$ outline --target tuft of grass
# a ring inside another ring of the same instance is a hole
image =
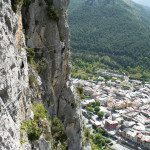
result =
[[[32,108],[32,109],[34,113],[34,119],[38,121],[40,118],[43,119],[48,118],[48,114],[47,111],[42,103],[36,103],[38,104],[34,104]]]

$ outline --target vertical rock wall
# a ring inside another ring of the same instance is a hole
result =
[[[44,61],[46,67],[40,74],[42,82],[42,87],[44,90],[42,96],[43,101],[46,105],[51,116],[58,116],[62,121],[65,127],[66,133],[68,137],[69,150],[81,150],[81,122],[80,109],[78,105],[78,99],[75,95],[74,89],[69,79],[70,68],[69,65],[69,55],[70,51],[69,40],[69,29],[67,21],[67,8],[70,0],[50,0],[52,5],[49,13],[48,8],[48,0],[34,0],[28,7],[22,10],[23,15],[22,17],[21,11],[13,12],[11,5],[11,0],[0,0],[0,149],[5,150],[21,150],[20,135],[20,125],[23,120],[27,119],[28,114],[31,110],[31,103],[30,101],[28,80],[29,76],[28,73],[27,54],[25,50],[26,46],[35,50],[37,59],[45,60]],[[43,142],[39,141],[39,147],[46,147],[42,150],[47,150],[51,148],[43,145]],[[25,44],[24,34],[23,33],[22,19],[23,17],[24,27],[27,39]],[[31,146],[24,148],[31,150]]]
[[[6,149],[7,150],[19,150],[20,148],[20,125],[21,121],[25,119],[27,111],[27,107],[30,102],[26,98],[26,93],[28,89],[28,68],[26,56],[26,52],[24,48],[25,47],[24,40],[24,36],[22,32],[22,23],[21,14],[15,14],[12,10],[11,5],[11,1],[9,0],[0,0],[0,149],[2,150]]]
[[[80,112],[78,106],[78,101],[76,97],[75,99],[75,94],[73,94],[73,88],[71,88],[71,84],[69,80],[70,67],[69,66],[69,55],[70,51],[69,40],[69,29],[67,19],[67,9],[69,1],[67,0],[54,0],[52,7],[58,18],[51,18],[48,13],[47,9],[48,5],[44,0],[38,1],[40,0],[35,0],[35,2],[31,3],[29,7],[29,14],[25,17],[28,18],[26,25],[28,24],[27,35],[28,39],[27,40],[27,46],[34,49],[38,58],[44,59],[47,67],[41,74],[42,81],[44,90],[45,90],[44,98],[49,104],[48,108],[51,115],[53,116],[57,115],[63,122],[65,126],[66,132],[68,137],[69,147],[70,150],[77,150],[81,149],[81,127]]]

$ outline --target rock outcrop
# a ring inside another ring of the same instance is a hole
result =
[[[26,98],[27,94],[26,95],[28,88],[28,69],[26,53],[25,49],[24,36],[22,32],[21,26],[22,22],[20,13],[16,14],[12,11],[11,4],[10,0],[6,1],[1,0],[0,3],[0,149],[14,150],[19,150],[20,148],[20,124],[25,118],[27,113],[27,109],[30,104],[30,100]]]
[[[34,93],[29,85],[29,74],[33,73],[37,74],[37,78],[40,78],[42,92],[40,94],[40,99],[46,107],[51,117],[58,116],[63,122],[68,140],[68,149],[73,150],[80,150],[82,146],[81,143],[81,121],[80,110],[78,104],[78,100],[73,87],[69,79],[70,70],[69,61],[70,46],[69,45],[69,29],[67,21],[67,8],[70,0],[36,0],[32,1],[26,6],[22,8],[22,13],[20,7],[15,13],[12,9],[11,2],[10,0],[1,0],[0,3],[0,72],[0,143],[0,149],[5,150],[33,149],[29,142],[26,147],[21,147],[20,134],[20,130],[21,122],[32,117],[31,109],[32,105],[31,100]],[[27,62],[27,55],[26,48],[32,48],[35,53],[36,60],[41,61],[42,59],[42,67],[39,73],[30,65]],[[36,149],[49,150],[51,148],[45,139],[41,139],[36,142]],[[22,23],[22,17],[23,19],[23,26]],[[12,0],[12,4],[15,2]]]

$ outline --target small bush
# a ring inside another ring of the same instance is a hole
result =
[[[102,112],[98,112],[98,115],[99,119],[102,119],[104,115],[104,112],[100,111]]]
[[[98,133],[104,136],[108,136],[108,135],[107,131],[101,128],[97,128],[99,129],[96,129],[96,133]]]
[[[62,147],[66,147],[67,146],[66,142],[67,144],[67,137],[65,133],[64,127],[61,121],[56,117],[52,119],[52,126],[51,130],[54,141],[54,146],[55,148],[59,146],[59,143],[62,143],[60,144],[64,146]]]
[[[109,139],[105,139],[106,144],[107,143],[111,143],[111,140]]]
[[[38,104],[34,104],[32,109],[34,113],[34,119],[26,121],[23,122],[21,126],[21,131],[25,131],[27,133],[28,137],[29,140],[32,141],[38,140],[40,138],[40,134],[41,135],[43,130],[42,127],[39,127],[39,119],[42,118],[40,119],[48,118],[46,109],[45,108],[43,104],[41,103],[36,103]]]
[[[85,128],[84,133],[85,137],[88,139],[90,139],[91,135],[90,133],[90,129],[89,128]]]
[[[32,66],[33,69],[37,70],[38,66],[38,63],[36,62],[35,53],[35,49],[31,48],[28,48],[26,49],[27,53],[27,59],[28,63]]]
[[[49,18],[53,20],[58,22],[59,20],[59,18],[57,14],[53,8],[49,7],[48,6],[47,10]]]
[[[98,101],[96,101],[95,104],[96,106],[100,106],[100,102]]]
[[[95,113],[97,114],[100,110],[99,106],[96,106],[94,109]]]
[[[93,101],[91,104],[92,107],[95,107],[96,105],[95,101],[94,103]]]
[[[39,74],[43,72],[47,69],[47,62],[45,58],[43,57],[39,59],[39,57],[37,60],[35,53],[35,49],[31,48],[27,48],[26,51],[27,51],[27,55],[28,57],[27,58],[28,62],[32,67],[33,69],[37,70],[37,71]]]
[[[36,103],[38,104],[34,104],[32,109],[34,113],[34,118],[35,120],[39,120],[40,118],[43,119],[48,118],[47,111],[42,103]]]
[[[35,63],[35,50],[32,48],[26,48],[27,53],[27,57],[28,63],[32,64]]]
[[[130,86],[128,85],[122,85],[122,89],[125,90],[130,90]]]
[[[93,137],[93,142],[100,147],[105,146],[106,143],[104,138],[103,138],[101,134],[95,134]]]
[[[83,95],[83,91],[84,91],[82,86],[79,86],[75,89],[77,89],[77,92],[79,95]]]
[[[94,109],[90,106],[89,105],[86,109],[88,110],[86,111],[93,112],[94,112]]]
[[[42,132],[40,128],[38,126],[37,122],[34,120],[31,120],[23,122],[21,126],[21,130],[25,131],[26,133],[27,131],[28,138],[30,141],[34,141],[39,139]]]

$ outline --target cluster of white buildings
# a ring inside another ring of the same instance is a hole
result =
[[[101,110],[105,113],[105,117],[101,120],[97,120],[97,116],[93,114],[89,121],[91,124],[95,124],[97,127],[101,127],[107,130],[108,132],[116,137],[120,138],[122,140],[132,144],[140,147],[145,150],[146,149],[150,150],[150,84],[148,84],[148,83],[144,85],[139,81],[131,81],[127,80],[121,81],[116,79],[112,81],[104,82],[105,81],[99,82],[93,82],[75,79],[73,82],[76,86],[82,86],[84,90],[84,94],[87,95],[91,97],[91,99],[85,100],[81,103],[83,107],[84,106],[88,105],[96,100],[96,101],[100,101],[101,105]],[[86,110],[84,109],[83,108],[84,114],[87,114]]]

